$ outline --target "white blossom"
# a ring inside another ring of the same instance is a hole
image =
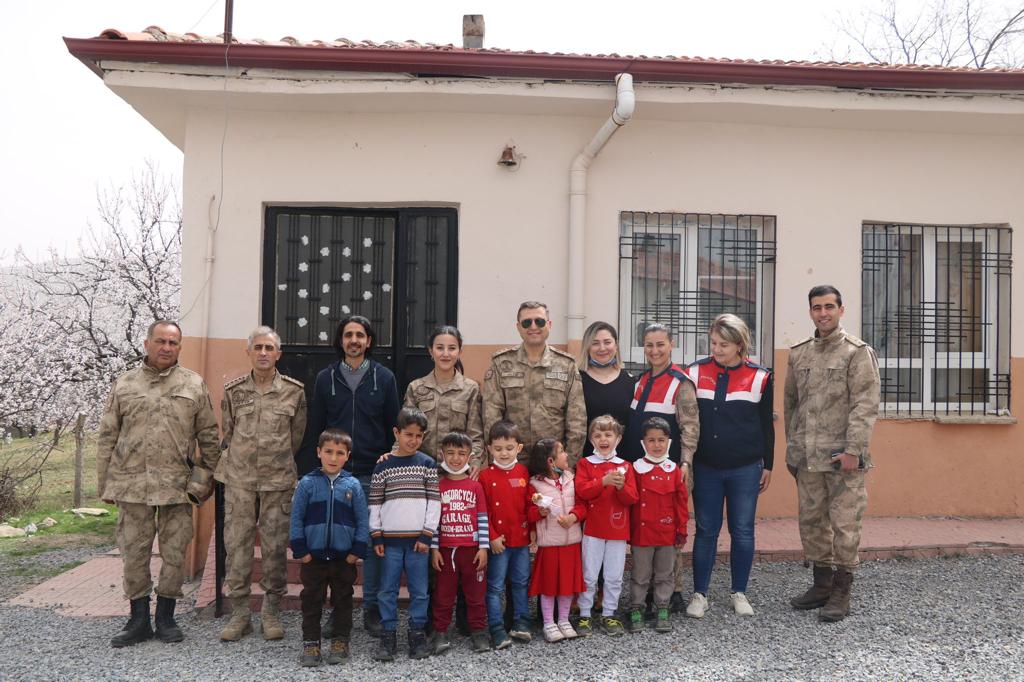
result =
[[[321,331],[318,336],[319,340],[323,341],[327,341],[328,339],[328,335],[326,331]]]
[[[304,246],[308,246],[309,242],[309,237],[306,235],[302,235],[301,238],[301,242]]]
[[[342,313],[348,315],[351,311],[351,309],[346,305],[342,305],[341,308]]]
[[[305,299],[308,297],[308,293],[306,289],[302,288],[303,289],[299,289],[298,294],[297,294],[299,298]]]
[[[283,291],[287,290],[287,283],[282,283],[278,285],[278,290]]]
[[[365,291],[364,291],[362,295],[363,299],[368,301],[368,300],[372,299],[373,295],[371,291],[367,290]]]
[[[319,309],[320,314],[325,316],[329,314],[329,307],[327,306],[321,306]]]
[[[381,285],[381,288],[384,293],[388,293],[390,292],[392,288],[390,284],[389,283],[385,283]]]
[[[364,273],[370,273],[372,269],[372,267],[370,263],[365,263],[362,268]]]
[[[304,272],[308,271],[309,267],[307,262],[301,262],[298,264],[298,268],[300,272]]]
[[[329,247],[322,247],[320,250],[320,254],[325,257],[329,256],[330,251]]]
[[[305,317],[300,317],[297,321],[298,326],[301,328],[305,327],[307,325],[307,321]]]
[[[322,286],[322,292],[325,293],[329,293],[330,291],[330,284],[325,282]]]
[[[363,239],[363,246],[368,248],[372,246],[373,244],[373,240],[374,239],[367,237]]]
[[[350,247],[346,246],[347,247],[344,247],[342,251],[342,255],[345,257],[350,257],[351,255],[351,251]]]
[[[351,280],[351,274],[347,272],[346,272],[341,275],[341,277],[342,281],[347,282]]]

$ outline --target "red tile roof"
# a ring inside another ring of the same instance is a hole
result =
[[[853,88],[985,90],[1024,90],[1024,69],[978,69],[949,66],[773,60],[745,60],[692,57],[603,54],[552,53],[491,48],[467,48],[412,41],[380,43],[345,39],[301,41],[288,35],[276,41],[233,38],[228,54],[231,65],[269,68],[401,72],[438,76],[472,76],[541,78],[555,80],[610,80],[619,72],[630,72],[637,81],[733,83],[849,87]],[[225,47],[220,36],[170,33],[155,25],[137,33],[108,29],[92,39],[64,39],[70,51],[98,72],[98,61],[111,60],[224,66]]]

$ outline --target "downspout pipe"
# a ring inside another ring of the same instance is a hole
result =
[[[616,98],[614,108],[611,115],[591,140],[574,158],[570,167],[569,224],[568,275],[568,317],[567,334],[571,353],[574,349],[572,345],[581,343],[584,328],[585,232],[588,169],[593,161],[614,134],[632,118],[635,108],[635,96],[632,76],[626,72],[615,76]]]

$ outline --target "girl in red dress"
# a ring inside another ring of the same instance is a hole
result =
[[[573,598],[584,589],[581,552],[582,530],[581,523],[585,515],[585,505],[575,499],[574,478],[568,464],[568,455],[561,443],[553,439],[540,439],[532,449],[528,465],[532,477],[530,482],[534,492],[527,519],[536,524],[538,551],[535,559],[529,591],[530,596],[539,595],[544,626],[543,630],[546,641],[553,642],[576,637],[577,633],[569,622],[568,615]],[[559,621],[555,621],[555,603],[557,599]]]

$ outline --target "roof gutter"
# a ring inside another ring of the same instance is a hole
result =
[[[939,67],[900,67],[873,65],[825,65],[778,62],[747,62],[688,59],[598,56],[410,48],[261,45],[235,43],[231,45],[231,64],[236,67],[311,70],[412,73],[427,76],[525,78],[613,82],[617,74],[629,71],[635,81],[674,83],[718,83],[918,90],[1024,91],[1024,71],[964,70]],[[106,38],[64,39],[69,52],[102,76],[99,64],[103,60],[206,66],[224,66],[224,44],[212,43],[124,40]]]

